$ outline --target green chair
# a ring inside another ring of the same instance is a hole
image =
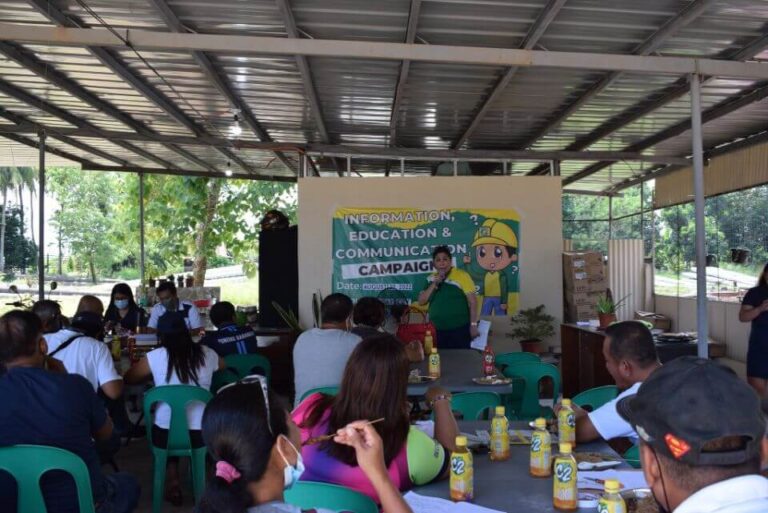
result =
[[[285,502],[303,509],[323,508],[335,511],[346,511],[358,513],[379,513],[378,505],[369,497],[361,493],[342,486],[325,483],[305,481],[300,481],[284,492]]]
[[[621,457],[631,466],[636,469],[642,468],[641,467],[639,449],[639,445],[634,445],[627,450]]]
[[[489,392],[467,392],[465,393],[457,393],[452,396],[451,409],[462,414],[464,420],[485,420],[493,416],[495,407],[502,405],[500,397],[497,393]],[[486,415],[490,409],[490,416]]]
[[[553,385],[553,397],[556,401],[559,396],[561,385],[561,379],[559,371],[554,365],[540,362],[522,362],[506,367],[503,372],[506,377],[513,378],[513,390],[522,388],[522,397],[517,396],[519,392],[513,393],[513,398],[519,397],[519,402],[515,401],[509,406],[519,419],[526,420],[533,420],[538,417],[553,417],[552,408],[543,408],[539,401],[539,386],[542,379],[551,378]]]
[[[339,386],[327,386],[321,387],[313,388],[303,393],[300,399],[299,403],[303,402],[306,398],[313,394],[318,393],[334,396],[338,394]]]
[[[572,400],[573,404],[577,405],[590,411],[593,411],[599,408],[605,404],[615,399],[618,395],[618,388],[614,385],[607,385],[590,389],[582,392],[573,397]]]
[[[233,354],[224,357],[226,368],[215,372],[212,379],[211,390],[214,394],[225,385],[233,383],[251,374],[260,374],[266,376],[269,383],[271,376],[271,364],[267,358],[259,354]]]
[[[17,445],[0,448],[0,470],[6,471],[12,475],[17,483],[18,496],[17,513],[46,513],[46,508],[40,485],[40,479],[43,474],[52,470],[62,470],[71,475],[75,482],[80,513],[93,513],[95,511],[89,471],[81,458],[71,452],[55,447],[32,445]]]
[[[515,364],[525,362],[540,362],[541,360],[538,354],[527,352],[511,352],[499,354],[495,358],[495,363],[497,368],[502,371],[506,367]]]
[[[196,386],[184,385],[170,385],[152,388],[144,395],[144,415],[146,420],[147,438],[153,457],[154,466],[153,487],[153,513],[159,513],[162,507],[167,458],[171,456],[180,457],[189,457],[195,501],[199,501],[205,486],[205,467],[206,447],[195,449],[191,447],[186,414],[186,408],[189,403],[194,402],[208,403],[213,396],[209,391]],[[166,449],[155,447],[152,440],[152,427],[154,423],[154,413],[152,407],[157,402],[167,403],[171,409],[171,417],[168,436],[168,443]]]

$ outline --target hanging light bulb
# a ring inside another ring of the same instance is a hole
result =
[[[234,121],[230,128],[230,136],[235,138],[239,137],[242,133],[242,129],[240,125],[239,118],[239,117],[238,113],[234,114]]]
[[[230,177],[232,176],[231,163],[230,161],[227,161],[227,167],[224,173],[226,175],[224,176]]]

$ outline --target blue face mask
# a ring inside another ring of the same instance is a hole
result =
[[[298,481],[305,470],[305,468],[301,454],[287,437],[280,435],[287,440],[297,455],[297,460],[295,466],[290,465],[288,461],[281,452],[281,456],[286,464],[284,468],[284,489],[288,490]]]
[[[125,299],[123,300],[115,300],[114,303],[116,308],[121,309],[127,309],[129,306],[129,300]]]

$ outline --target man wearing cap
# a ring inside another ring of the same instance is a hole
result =
[[[48,356],[61,360],[69,373],[81,375],[89,381],[96,392],[100,389],[108,399],[119,399],[123,390],[123,380],[115,369],[110,350],[103,342],[89,336],[100,331],[104,321],[100,315],[85,310],[73,316],[70,327],[65,327],[59,304],[50,300],[42,300],[35,303],[32,310],[41,320],[48,349]]]
[[[606,329],[602,352],[606,363],[606,368],[621,391],[617,398],[590,412],[573,405],[576,419],[576,436],[577,442],[585,443],[599,439],[609,440],[628,438],[634,445],[637,441],[637,435],[631,425],[619,416],[616,406],[619,400],[626,396],[635,394],[643,381],[660,366],[652,334],[644,324],[636,321],[627,321],[611,325]]]
[[[482,269],[481,273],[473,272],[471,268],[466,269],[474,279],[482,281],[481,291],[484,296],[480,315],[505,315],[508,309],[508,278],[504,270],[517,260],[518,241],[513,229],[503,222],[493,219],[487,219],[476,232],[472,245],[475,250],[477,265]],[[467,254],[463,259],[463,263],[468,266],[471,262],[471,257]]]
[[[632,424],[640,437],[640,458],[645,478],[662,512],[679,513],[768,513],[768,480],[760,475],[760,449],[766,426],[756,393],[731,370],[712,361],[689,356],[673,360],[652,374],[640,387],[636,395],[623,398],[618,405],[619,414]]]

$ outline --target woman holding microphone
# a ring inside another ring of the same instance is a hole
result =
[[[472,339],[478,335],[477,324],[479,313],[477,307],[477,302],[475,285],[467,272],[453,267],[450,249],[446,246],[437,246],[433,252],[433,265],[436,271],[428,276],[425,287],[418,297],[418,304],[423,305],[429,305],[428,309],[430,320],[436,328],[437,347],[441,349],[468,349]]]

